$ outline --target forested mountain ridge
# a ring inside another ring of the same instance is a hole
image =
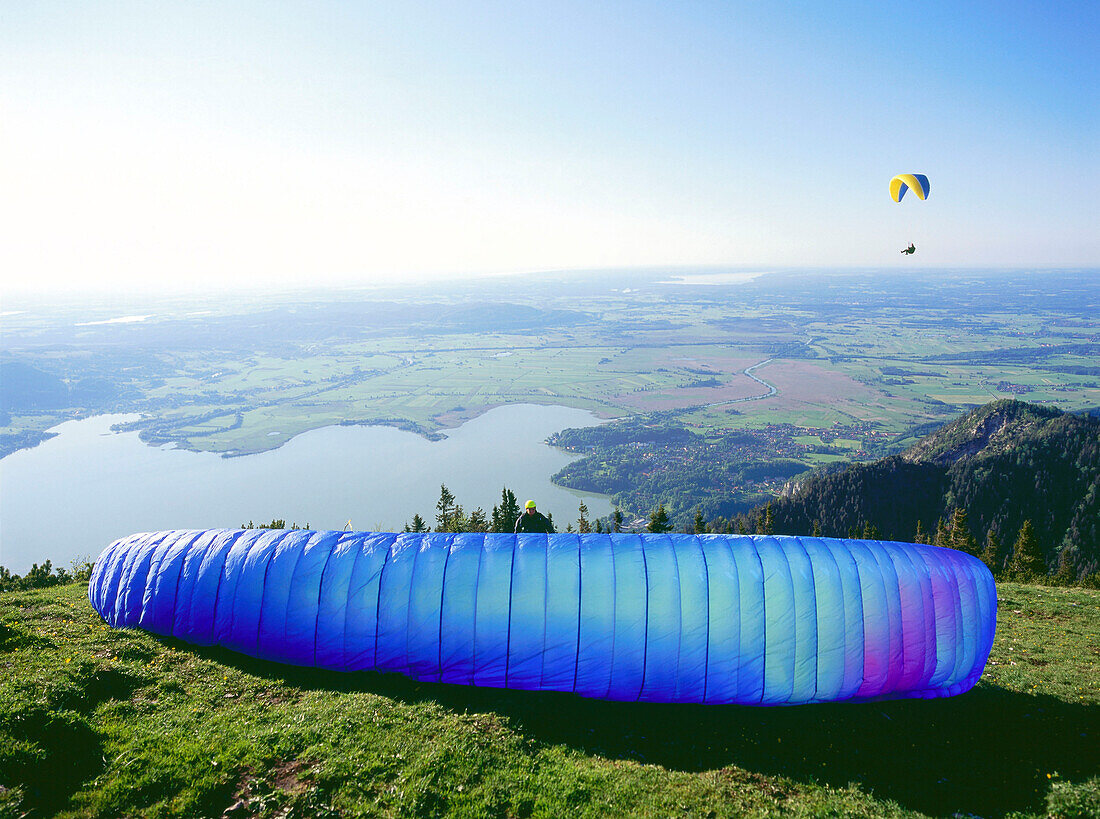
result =
[[[996,572],[1008,568],[1025,523],[1037,545],[1047,572],[1060,574],[1067,579],[1078,579],[1100,571],[1100,418],[1066,413],[1010,399],[987,404],[928,436],[902,454],[828,474],[814,474],[793,486],[787,495],[770,503],[771,525],[777,533],[803,533],[817,531],[826,536],[845,537],[870,531],[885,539],[907,541],[947,537],[985,559]],[[764,511],[758,508],[750,517],[759,517]]]
[[[1014,449],[1019,442],[1036,434],[1052,420],[1066,415],[1056,409],[1009,399],[991,402],[944,426],[920,440],[900,456],[909,463],[929,462],[941,465],[950,465],[969,458],[988,457]]]

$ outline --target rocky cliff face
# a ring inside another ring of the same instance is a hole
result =
[[[949,424],[915,444],[900,457],[908,463],[928,462],[943,466],[951,466],[961,461],[999,454],[1015,447],[1021,439],[1030,437],[1046,424],[1062,415],[1061,411],[1013,400],[1000,400],[988,404]]]

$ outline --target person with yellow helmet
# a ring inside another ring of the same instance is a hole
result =
[[[525,505],[524,513],[520,515],[516,522],[515,533],[554,533],[553,525],[549,519],[537,511],[535,500],[528,500]]]

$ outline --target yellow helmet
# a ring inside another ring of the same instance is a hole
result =
[[[525,509],[536,509],[536,504],[534,500],[527,500],[525,504]]]

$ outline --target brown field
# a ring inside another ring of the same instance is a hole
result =
[[[700,387],[666,388],[637,393],[623,393],[610,397],[613,402],[644,411],[664,410],[699,406],[749,397],[766,392],[765,388],[755,381],[743,375],[737,375],[728,383],[719,387]]]
[[[876,399],[883,397],[882,393],[867,386],[844,374],[808,361],[778,359],[755,371],[756,376],[778,388],[781,396],[789,400],[813,403],[856,400],[862,403],[871,403]]]

